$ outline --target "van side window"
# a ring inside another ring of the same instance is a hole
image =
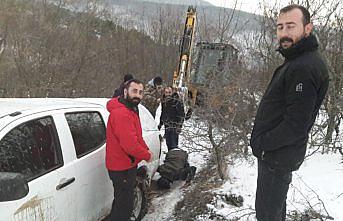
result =
[[[79,158],[87,154],[100,147],[105,143],[106,137],[106,128],[100,113],[96,112],[79,112],[75,113],[69,113],[65,114],[72,136],[74,142],[77,158]]]
[[[43,118],[37,119],[26,122],[16,127],[7,133],[0,141],[0,172],[8,172],[21,173],[26,176],[27,180],[31,180],[63,165],[63,162],[60,145],[54,123],[52,117],[45,117]]]

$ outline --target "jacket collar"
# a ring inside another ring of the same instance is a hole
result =
[[[123,104],[126,105],[124,106],[131,110],[138,114],[139,114],[139,112],[138,105],[136,105],[128,101],[122,97],[119,97],[118,101]]]
[[[307,37],[305,37],[291,47],[287,49],[284,49],[280,47],[276,50],[284,56],[286,60],[294,59],[295,58],[301,55],[305,52],[309,51],[313,51],[317,50],[318,46],[318,42],[316,37],[312,34]]]

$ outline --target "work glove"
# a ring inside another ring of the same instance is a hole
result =
[[[185,120],[186,120],[190,119],[193,113],[193,109],[191,108],[189,108],[185,116]]]

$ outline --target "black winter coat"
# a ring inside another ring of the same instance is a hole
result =
[[[163,164],[159,166],[157,170],[160,174],[162,177],[166,178],[170,181],[178,180],[184,169],[188,166],[189,166],[188,161],[188,156],[187,152],[178,148],[174,148],[167,153]]]
[[[115,89],[115,90],[112,97],[113,98],[121,96],[123,96],[124,92],[125,84],[124,81],[120,86],[119,88]]]
[[[283,169],[290,171],[298,169],[304,160],[309,131],[313,125],[319,109],[327,91],[329,82],[328,71],[325,63],[317,51],[318,45],[316,37],[312,35],[308,37],[304,38],[289,49],[279,49],[279,51],[285,58],[285,62],[275,70],[273,77],[260,103],[256,116],[250,142],[254,155],[258,158],[264,161],[273,167]]]
[[[165,125],[165,128],[175,128],[179,129],[181,128],[184,121],[185,115],[183,102],[182,102],[177,93],[173,93],[171,97],[169,99],[165,97],[163,97],[162,104],[162,108],[160,120],[160,125]]]

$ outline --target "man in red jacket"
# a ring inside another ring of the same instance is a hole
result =
[[[143,96],[143,85],[140,81],[133,79],[128,81],[124,89],[124,95],[110,100],[107,104],[107,108],[110,113],[107,126],[106,137],[106,166],[109,172],[109,176],[113,183],[115,200],[113,200],[112,208],[110,217],[112,221],[126,221],[130,219],[133,208],[134,198],[134,189],[136,180],[137,166],[141,160],[145,160],[149,162],[152,160],[152,154],[142,137],[142,130],[139,117],[138,106]]]

